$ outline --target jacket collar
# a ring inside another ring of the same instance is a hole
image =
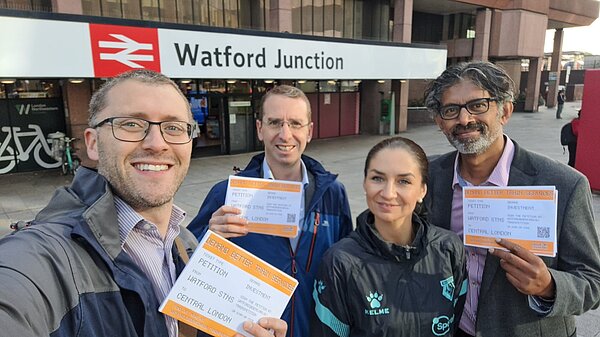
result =
[[[374,223],[374,217],[370,210],[366,210],[357,217],[357,222],[356,235],[364,239],[368,245],[367,249],[373,253],[401,262],[417,259],[421,254],[428,241],[426,236],[427,232],[427,223],[420,217],[414,212],[412,218],[413,227],[417,230],[412,244],[405,246],[400,246],[383,240],[375,228]]]
[[[315,192],[311,200],[307,206],[306,211],[312,210],[316,205],[317,201],[321,199],[323,195],[329,186],[334,183],[337,178],[338,174],[333,174],[328,171],[316,160],[306,155],[302,155],[301,158],[306,167],[307,171],[313,175],[315,179]],[[264,151],[254,156],[243,171],[242,171],[237,175],[248,177],[262,177],[262,166],[265,155]]]

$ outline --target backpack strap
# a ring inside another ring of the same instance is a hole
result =
[[[181,321],[178,321],[178,337],[196,337],[198,333],[197,329]],[[176,247],[183,262],[186,264],[189,262],[189,257],[185,246],[182,239],[179,237],[175,237],[175,243]]]

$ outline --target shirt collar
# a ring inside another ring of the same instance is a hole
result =
[[[506,140],[502,155],[487,180],[482,185],[508,186],[508,184],[510,169],[514,155],[514,144],[508,136],[504,135]],[[460,153],[457,153],[454,164],[454,173],[452,185],[453,187],[457,185],[464,186],[471,185],[464,180],[460,175],[459,164]]]
[[[128,204],[116,195],[114,197],[114,202],[116,210],[119,229],[119,235],[121,247],[123,246],[130,232],[137,226],[148,224],[154,226],[156,226],[145,219]],[[172,210],[169,220],[169,228],[179,231],[179,226],[183,221],[186,215],[185,211],[174,204]]]
[[[268,179],[275,180],[275,178],[267,162],[266,157],[263,161],[262,167],[263,171],[263,178]],[[307,169],[303,161],[301,160],[300,159],[302,174],[302,183],[304,187],[308,186],[309,182],[308,174]]]

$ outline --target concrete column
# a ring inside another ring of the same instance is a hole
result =
[[[487,8],[477,9],[475,39],[473,47],[473,60],[488,61],[491,30],[492,11]]]
[[[72,144],[76,154],[81,160],[81,164],[88,167],[95,167],[96,163],[90,160],[87,155],[83,134],[88,125],[88,107],[91,96],[91,88],[89,80],[85,79],[83,83],[71,83],[65,79],[63,86],[63,99],[65,106],[65,110],[67,117],[67,130],[71,136],[77,140]]]
[[[57,13],[78,14],[80,15],[83,14],[82,1],[64,0],[51,0],[53,12]]]
[[[521,60],[520,59],[516,60],[510,60],[500,61],[494,62],[499,66],[503,68],[514,82],[515,84],[515,95],[518,96],[521,90],[520,88],[521,70]]]
[[[393,42],[402,42],[409,43],[411,42],[412,26],[413,4],[413,0],[394,0],[394,13],[393,36]]]
[[[396,124],[395,128],[396,132],[402,132],[407,130],[408,108],[409,86],[407,80],[402,80],[398,81],[393,81],[392,86],[392,91],[395,92],[395,100]]]
[[[546,103],[547,107],[552,107],[556,106],[558,89],[560,78],[561,65],[562,53],[562,43],[564,34],[562,28],[555,30],[554,39],[554,43],[550,70],[549,74],[548,87],[549,85],[547,99]]]
[[[537,58],[530,58],[529,63],[529,69],[527,81],[527,86],[525,106],[525,111],[536,112],[538,111],[538,106],[541,77],[541,66],[542,58],[541,57]]]
[[[268,31],[281,32],[292,32],[292,0],[269,0],[270,2],[269,19],[267,29]]]
[[[412,27],[413,5],[413,0],[394,0],[394,15],[393,38],[393,42],[399,42],[410,43],[412,40]],[[409,82],[405,80],[400,81],[394,80],[391,88],[395,93],[395,99],[396,123],[395,129],[398,132],[406,131],[407,127],[408,109],[407,111],[409,90]]]

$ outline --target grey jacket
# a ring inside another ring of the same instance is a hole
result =
[[[143,272],[121,248],[114,199],[108,184],[102,176],[86,168],[80,168],[71,186],[58,189],[47,206],[36,217],[30,226],[0,240],[0,335],[25,337],[56,336],[66,337],[75,336],[98,337],[117,336],[121,337],[164,336],[168,334],[163,314],[157,311],[159,304],[149,280]],[[178,253],[174,248],[173,254],[178,274],[185,267]],[[196,242],[194,237],[182,228],[182,232],[189,235],[186,244],[192,248]]]
[[[515,142],[515,152],[510,171],[509,186],[538,185],[555,185],[558,191],[557,236],[558,249],[556,258],[541,257],[549,268],[556,285],[556,298],[551,311],[546,317],[542,317],[529,307],[527,296],[519,292],[508,282],[505,272],[499,265],[499,259],[489,254],[486,259],[480,292],[476,326],[476,335],[485,337],[510,336],[534,337],[538,336],[549,337],[574,336],[576,331],[574,316],[598,307],[600,299],[600,249],[598,229],[594,222],[591,193],[589,183],[585,176],[565,165],[538,154],[530,152],[522,148]],[[451,216],[452,190],[451,186],[454,172],[455,151],[444,155],[433,161],[430,166],[430,180],[426,203],[430,211],[429,218],[433,224],[449,229]]]

